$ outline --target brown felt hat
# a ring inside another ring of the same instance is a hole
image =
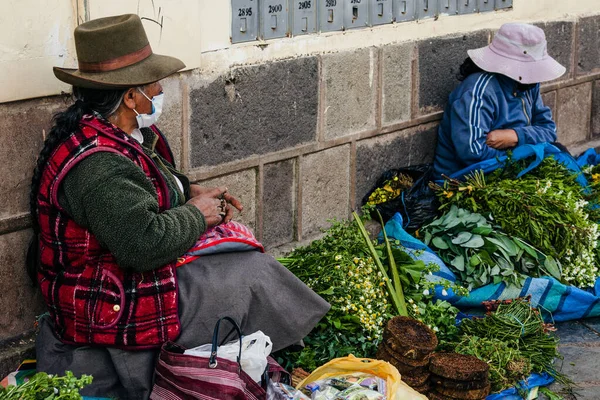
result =
[[[54,67],[54,74],[58,79],[71,85],[94,89],[126,88],[140,86],[158,81],[184,68],[184,63],[176,58],[153,53],[140,18],[134,14],[123,15],[101,18],[86,22],[76,28],[74,33],[79,69],[71,69]]]

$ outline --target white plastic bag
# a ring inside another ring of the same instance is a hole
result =
[[[252,334],[242,337],[241,367],[255,382],[260,383],[263,374],[268,364],[267,358],[271,352],[273,346],[270,338],[261,331],[258,331]],[[236,361],[240,350],[239,340],[235,340],[218,347],[217,352],[218,357],[227,359],[232,361]],[[211,344],[207,344],[186,350],[184,354],[209,358],[211,350]]]

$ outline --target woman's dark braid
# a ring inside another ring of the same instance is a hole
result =
[[[474,73],[480,72],[484,72],[481,68],[476,65],[470,57],[467,57],[464,61],[459,68],[459,73],[457,74],[457,78],[459,81],[463,81],[470,75]]]
[[[37,216],[38,209],[37,200],[39,188],[43,171],[51,155],[58,146],[79,128],[79,124],[84,114],[95,112],[106,118],[116,111],[122,100],[127,89],[107,90],[90,89],[78,87],[73,87],[73,97],[77,100],[66,111],[55,114],[53,118],[53,125],[48,134],[38,158],[32,179],[30,195],[30,211],[32,218],[32,226],[34,234],[30,242],[27,257],[27,271],[34,284],[37,280],[37,269],[39,262],[39,222]]]

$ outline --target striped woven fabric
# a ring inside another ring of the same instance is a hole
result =
[[[253,250],[264,252],[264,247],[255,237],[251,230],[243,224],[233,221],[224,224],[220,224],[208,229],[188,251],[182,256],[178,260],[177,266],[182,266],[204,255],[226,252],[233,252]]]
[[[183,400],[188,399],[217,400],[229,399],[236,400],[266,400],[266,391],[243,371],[238,363],[222,358],[217,357],[217,365],[214,369],[209,367],[209,359],[180,353],[184,350],[179,346],[172,343],[166,343],[161,350],[160,356],[155,371],[155,381],[152,393],[150,397],[151,400]],[[276,361],[268,357],[268,370],[270,378],[275,381],[289,379],[289,375]]]

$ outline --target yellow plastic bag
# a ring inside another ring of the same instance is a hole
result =
[[[418,393],[401,380],[401,376],[397,369],[387,362],[380,360],[361,358],[357,358],[350,354],[349,356],[335,359],[318,368],[296,387],[299,389],[314,381],[325,379],[332,377],[359,372],[371,374],[386,380],[387,386],[387,400],[427,400],[427,397]]]

